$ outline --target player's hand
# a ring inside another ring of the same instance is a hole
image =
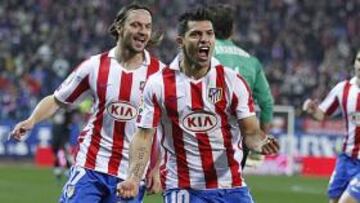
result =
[[[28,119],[17,124],[11,133],[10,132],[9,139],[11,139],[12,138],[18,141],[20,141],[23,136],[30,130],[34,127],[34,122],[32,120]]]
[[[160,179],[160,175],[159,168],[157,167],[149,171],[146,177],[146,182],[147,194],[149,195],[161,192],[162,190]]]
[[[316,110],[318,105],[318,101],[317,100],[307,99],[303,104],[303,108],[302,106],[303,111],[307,112],[309,114],[313,114]]]
[[[120,196],[124,198],[132,198],[137,196],[139,191],[139,182],[134,179],[130,177],[131,178],[126,179],[125,181],[121,182],[117,185],[117,196]]]
[[[278,153],[280,147],[277,141],[274,137],[267,137],[264,144],[262,145],[261,150],[261,154],[266,155],[273,155]]]

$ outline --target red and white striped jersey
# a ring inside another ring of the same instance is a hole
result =
[[[318,107],[329,116],[333,115],[336,110],[341,109],[344,118],[346,123],[346,130],[347,128],[346,136],[344,140],[343,147],[342,151],[349,156],[360,160],[360,153],[359,155],[360,147],[360,88],[356,82],[356,76],[349,81],[347,80],[338,83],[330,92],[327,96]]]
[[[108,52],[93,56],[82,63],[63,83],[54,93],[56,99],[66,104],[71,104],[76,102],[86,96],[90,96],[94,99],[93,109],[93,113],[87,124],[79,135],[79,150],[76,156],[76,165],[125,179],[127,176],[129,143],[136,129],[136,119],[138,112],[138,108],[141,102],[141,95],[147,78],[165,66],[157,59],[150,57],[149,53],[145,50],[145,59],[143,64],[138,68],[134,70],[126,70],[119,64],[115,57],[115,47]]]
[[[190,78],[180,71],[178,57],[170,64],[170,66],[151,76],[144,89],[144,103],[138,119],[138,126],[145,128],[159,127],[163,131],[160,139],[163,150],[163,158],[161,166],[161,181],[165,189],[178,188],[192,188],[199,189],[240,187],[244,185],[240,163],[242,159],[241,138],[238,124],[238,120],[255,115],[253,102],[250,90],[242,77],[238,75],[233,71],[220,65],[216,65],[212,59],[212,68],[203,78],[196,80]]]

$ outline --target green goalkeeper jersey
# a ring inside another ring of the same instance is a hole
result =
[[[245,79],[249,85],[253,93],[253,96],[256,102],[260,109],[260,121],[264,123],[268,123],[272,120],[273,106],[273,99],[270,88],[261,64],[256,57],[251,56],[251,55],[242,49],[238,47],[230,40],[218,40],[217,38],[215,46],[214,55],[221,64],[234,70],[241,74]]]

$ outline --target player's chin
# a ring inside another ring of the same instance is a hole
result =
[[[206,58],[202,57],[204,58],[198,59],[198,64],[202,67],[206,67],[210,65],[210,60],[211,62],[210,58]]]
[[[145,45],[139,46],[140,45],[136,46],[133,46],[132,48],[134,52],[139,53],[143,52],[145,49]]]

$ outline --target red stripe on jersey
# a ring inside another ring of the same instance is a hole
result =
[[[165,149],[164,159],[164,163],[160,166],[160,181],[163,189],[167,188],[166,187],[166,181],[167,171],[166,167],[168,158],[168,153]]]
[[[238,105],[238,96],[237,98],[236,94],[233,93],[233,95],[230,108],[231,108],[231,111],[234,116],[236,116],[236,109]]]
[[[216,111],[219,116],[220,114],[221,120],[221,126],[225,149],[226,149],[226,153],[230,170],[232,175],[232,186],[234,187],[241,186],[242,182],[241,175],[239,171],[240,167],[240,163],[235,160],[234,156],[235,154],[232,143],[232,139],[230,129],[230,127],[228,123],[228,118],[225,112],[226,105],[227,103],[225,94],[226,86],[224,74],[224,69],[225,68],[220,65],[219,64],[216,68],[217,75],[216,78],[216,85],[218,88],[222,88],[223,92],[221,100],[215,104]]]
[[[114,123],[113,134],[113,142],[111,156],[108,165],[108,172],[113,175],[117,176],[118,170],[119,165],[122,158],[123,142],[124,142],[125,132],[125,128],[126,122],[124,121],[116,121],[115,119]],[[118,96],[119,101],[128,102],[130,101],[131,89],[133,81],[133,73],[126,73],[122,70],[121,76],[119,94],[119,98]]]
[[[107,83],[109,75],[110,64],[110,60],[107,51],[100,56],[100,63],[98,72],[97,89],[97,94],[99,101],[98,107],[98,111],[96,115],[96,118],[93,123],[94,127],[92,136],[89,148],[86,157],[85,167],[90,169],[94,169],[95,167],[96,157],[99,150],[101,137],[101,130],[103,123],[103,113],[105,109],[106,91],[107,87]]]
[[[338,99],[334,99],[334,100],[330,106],[326,111],[325,114],[329,116],[333,114],[338,107],[339,106],[339,102]]]
[[[216,188],[218,187],[218,183],[217,176],[214,163],[213,160],[212,149],[211,147],[209,138],[207,133],[195,133],[196,137],[198,141],[198,146],[200,154],[200,156],[204,173],[206,185],[206,188]],[[202,95],[202,83],[200,82],[196,84],[190,83],[191,87],[191,92],[192,110],[196,112],[197,111],[203,111],[204,105]]]
[[[349,93],[349,91],[351,86],[348,80],[345,84],[344,87],[342,101],[343,112],[345,120],[346,126],[346,135],[345,140],[344,142],[342,151],[345,152],[349,135],[348,130],[349,132],[348,117],[347,104]]]
[[[155,167],[158,160],[160,151],[160,147],[158,141],[157,133],[157,129],[155,129],[152,145],[151,149],[151,153],[149,166],[147,171],[147,175],[149,174],[151,170]],[[152,101],[154,105],[154,109],[153,122],[152,126],[156,127],[158,125],[160,117],[160,106],[158,105],[156,95],[153,95]]]
[[[89,83],[89,76],[87,75],[88,76],[84,77],[72,93],[65,101],[68,102],[72,103],[73,102],[84,92],[90,88]]]
[[[248,107],[250,112],[254,112],[255,111],[255,107],[254,102],[252,95],[252,92],[249,86],[248,85],[248,84],[242,76],[238,75],[237,76],[243,83],[246,88],[247,91],[249,95],[248,102]]]
[[[172,130],[173,144],[175,149],[177,166],[178,180],[179,180],[178,185],[179,188],[189,188],[190,186],[189,170],[187,162],[186,154],[184,146],[183,136],[183,132],[179,126],[179,120],[177,100],[176,89],[176,78],[174,70],[167,68],[163,72],[163,77],[165,97],[165,105],[168,116],[171,121]]]
[[[151,57],[150,64],[149,63],[146,79],[150,78],[148,77],[150,76],[158,71],[160,67],[160,65],[159,61],[155,58]]]
[[[154,110],[153,121],[153,125],[152,123],[153,127],[154,127],[158,126],[160,118],[161,118],[161,109],[159,104],[158,103],[158,99],[157,101],[156,95],[153,95],[152,101],[154,105]]]
[[[352,157],[357,159],[359,153],[360,145],[360,128],[358,125],[355,129],[354,142],[354,147],[352,151]],[[357,112],[359,112],[360,110],[360,95],[358,92],[357,96],[356,111]]]
[[[159,170],[160,168],[160,179],[162,187],[164,190],[166,187],[166,180],[167,172],[168,172],[166,167],[168,159],[168,154],[167,150],[164,150],[164,153],[161,158],[163,158],[163,160],[162,165],[161,163]],[[165,138],[164,134],[161,134],[161,138],[160,143],[163,149],[165,149],[164,144]],[[164,129],[163,123],[162,125],[161,123],[161,128]]]

